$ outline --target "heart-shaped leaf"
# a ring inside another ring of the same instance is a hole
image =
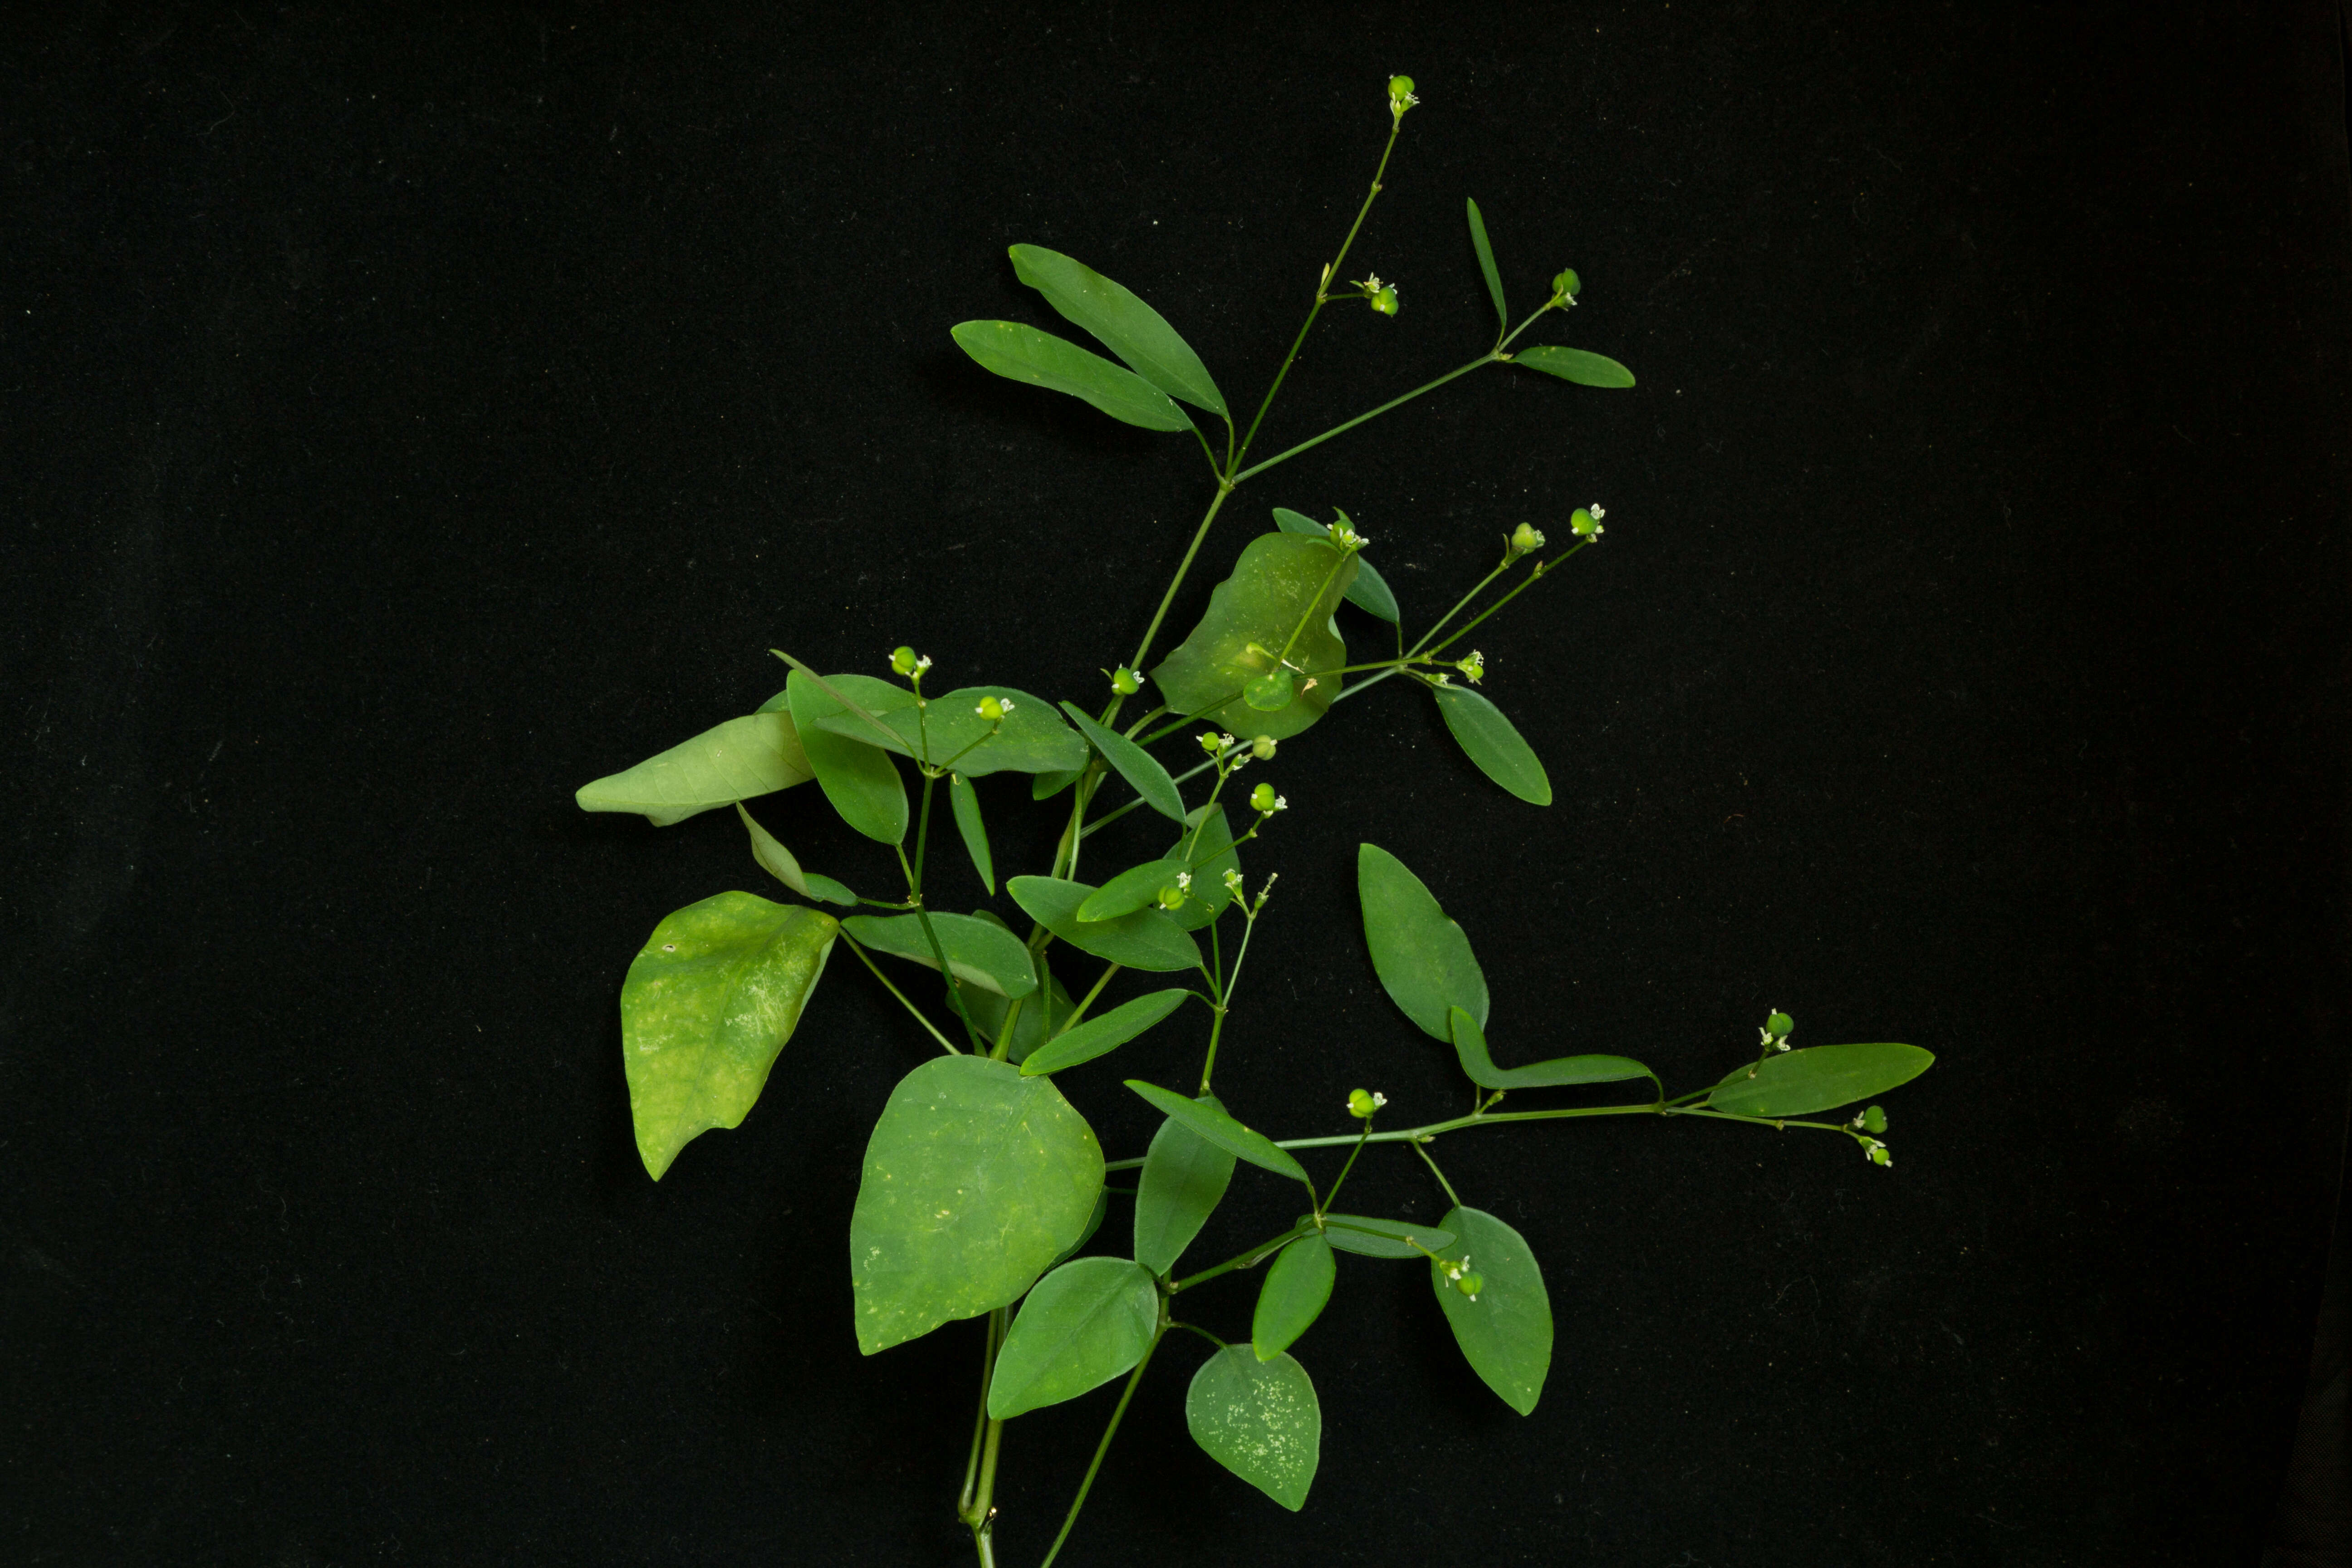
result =
[[[1553,346],[1537,346],[1517,351],[1511,358],[1514,363],[1583,385],[1603,388],[1626,388],[1636,384],[1633,373],[1623,365],[1605,356],[1580,350]]]
[[[1552,1315],[1542,1275],[1524,1238],[1505,1221],[1482,1210],[1456,1205],[1443,1221],[1456,1237],[1448,1257],[1480,1276],[1481,1287],[1475,1301],[1461,1292],[1439,1263],[1431,1264],[1432,1283],[1441,1307],[1467,1361],[1487,1385],[1523,1416],[1533,1413],[1548,1372],[1553,1342]]]
[[[1120,285],[1065,255],[1036,246],[1016,245],[1009,248],[1018,279],[1042,292],[1051,305],[1068,321],[1093,334],[1139,374],[1163,392],[1223,417],[1229,414],[1224,400],[1195,353],[1155,310]]]
[[[1155,1274],[1169,1274],[1225,1194],[1236,1162],[1233,1152],[1199,1136],[1185,1124],[1172,1118],[1164,1121],[1150,1145],[1139,1181],[1134,1220],[1134,1255],[1138,1262]],[[1203,1096],[1201,1102],[1222,1111],[1222,1106],[1212,1097]]]
[[[1147,1082],[1129,1079],[1125,1086],[1199,1136],[1245,1161],[1312,1187],[1306,1172],[1292,1156],[1260,1133],[1235,1120],[1213,1100],[1194,1100]]]
[[[583,786],[576,794],[577,804],[585,811],[642,813],[656,826],[668,826],[703,811],[792,786],[814,775],[790,714],[765,711],[727,721],[618,773]]]
[[[1316,1320],[1328,1303],[1337,1274],[1333,1248],[1323,1234],[1309,1233],[1295,1240],[1276,1255],[1264,1280],[1253,1317],[1251,1346],[1256,1360],[1266,1363],[1288,1349]]]
[[[1486,984],[1461,926],[1447,917],[1424,883],[1391,854],[1368,842],[1359,847],[1359,884],[1366,933],[1375,968],[1388,994],[1414,1023],[1434,1037],[1451,1044],[1450,1008],[1462,1005],[1483,1029],[1490,1007]]]
[[[1198,1446],[1222,1465],[1293,1512],[1302,1509],[1319,1461],[1320,1412],[1312,1381],[1296,1360],[1286,1353],[1261,1363],[1247,1345],[1232,1345],[1219,1352],[1202,1365],[1191,1383],[1185,1404],[1188,1426]]]
[[[1607,1055],[1580,1055],[1549,1060],[1514,1068],[1500,1068],[1493,1063],[1485,1036],[1475,1017],[1456,1005],[1448,1010],[1453,1037],[1463,1070],[1479,1087],[1496,1089],[1518,1089],[1620,1081],[1654,1076],[1643,1063],[1627,1058]]]
[[[1138,997],[1096,1017],[1085,1021],[1047,1040],[1021,1065],[1023,1072],[1032,1076],[1057,1071],[1096,1058],[1132,1039],[1161,1021],[1192,993],[1173,987]]]
[[[1332,613],[1356,576],[1360,562],[1327,542],[1285,533],[1259,535],[1246,545],[1232,574],[1213,591],[1208,611],[1185,641],[1150,673],[1172,712],[1196,714],[1237,734],[1287,739],[1314,723],[1341,691],[1346,650],[1332,621]],[[1277,669],[1284,647],[1297,673],[1288,703],[1274,712],[1255,710],[1243,697],[1246,687]]]
[[[1092,1131],[1047,1079],[1024,1078],[1011,1065],[961,1054],[927,1060],[896,1086],[869,1140],[849,1233],[854,1317],[861,1352],[869,1354],[927,1333],[944,1321],[975,1316],[1014,1300],[1083,1235],[1102,1187],[1103,1156]]]
[[[1151,1273],[1129,1259],[1096,1257],[1074,1259],[1052,1270],[1029,1291],[999,1351],[988,1392],[987,1407],[991,1418],[1003,1420],[1076,1397],[1132,1369],[1149,1349],[1158,1330],[1159,1299]]]
[[[1809,1047],[1768,1057],[1754,1067],[1737,1069],[1713,1089],[1706,1103],[1709,1108],[1737,1114],[1778,1119],[1832,1110],[1885,1092],[1922,1074],[1936,1059],[1931,1052],[1903,1043],[1867,1043]]]
[[[825,964],[839,926],[832,917],[803,906],[781,904],[731,890],[681,909],[663,920],[631,964],[621,994],[625,1064],[636,1140],[647,1173],[658,1181],[685,1143],[710,1127],[736,1128],[755,1102],[783,1045],[788,1041]]]
[[[1080,398],[1118,420],[1152,430],[1175,431],[1192,427],[1190,420],[1165,394],[1140,376],[1063,339],[1019,323],[1001,321],[971,321],[951,328],[951,336],[977,363],[998,375]]]
[[[1201,966],[1200,950],[1194,939],[1159,910],[1142,909],[1114,920],[1083,922],[1076,919],[1077,910],[1097,889],[1089,884],[1040,877],[1021,877],[1009,879],[1007,889],[1020,907],[1059,939],[1088,953],[1128,967],[1151,973],[1171,973]]]
[[[1532,805],[1548,806],[1552,801],[1552,789],[1540,761],[1500,710],[1484,696],[1459,685],[1430,687],[1447,728],[1468,757],[1488,778],[1517,797]]]
[[[1025,996],[1036,989],[1037,980],[1024,943],[1000,925],[971,916],[933,911],[927,918],[951,972],[963,981],[1009,998]],[[864,915],[847,917],[842,923],[844,931],[863,947],[938,969],[940,965],[920,916],[908,914],[885,917]]]

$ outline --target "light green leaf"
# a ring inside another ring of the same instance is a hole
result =
[[[1036,989],[1037,980],[1024,943],[1001,926],[978,918],[934,910],[927,917],[952,973],[961,980],[1009,998],[1025,996]],[[868,949],[938,969],[938,960],[918,914],[889,916],[856,915],[843,920],[843,929],[852,939]]]
[[[1508,330],[1510,322],[1503,288],[1479,207],[1474,200],[1467,200],[1467,221],[1478,261],[1504,331]]]
[[[1472,762],[1494,782],[1521,800],[1546,807],[1552,803],[1552,789],[1539,760],[1501,710],[1483,695],[1461,686],[1448,685],[1430,688],[1448,729]]]
[[[1153,992],[1072,1026],[1034,1051],[1022,1065],[1023,1073],[1032,1076],[1057,1071],[1096,1058],[1136,1037],[1161,1021],[1192,993],[1180,987]]]
[[[642,813],[656,826],[667,826],[703,811],[798,784],[814,774],[790,714],[765,711],[727,721],[623,772],[584,785],[576,794],[577,804],[585,811]]]
[[[1333,1248],[1323,1235],[1310,1233],[1291,1243],[1276,1257],[1263,1283],[1253,1316],[1251,1347],[1256,1360],[1266,1363],[1288,1349],[1313,1323],[1328,1303],[1337,1274]]]
[[[1234,899],[1223,879],[1228,869],[1238,873],[1241,865],[1223,804],[1211,804],[1187,815],[1187,830],[1171,848],[1169,858],[1188,857],[1193,880],[1186,902],[1170,915],[1176,924],[1189,931],[1197,931],[1211,923]]]
[[[1196,715],[1244,737],[1290,738],[1318,721],[1341,689],[1346,650],[1332,621],[1333,611],[1354,580],[1360,563],[1326,542],[1284,533],[1260,535],[1246,544],[1232,575],[1213,591],[1208,611],[1185,641],[1150,673],[1172,712]],[[1301,670],[1287,705],[1273,711],[1254,710],[1242,697],[1246,687],[1278,668],[1277,658],[1287,645],[1290,663]]]
[[[736,1128],[755,1102],[783,1045],[788,1041],[825,964],[838,928],[834,918],[806,907],[777,904],[747,893],[730,890],[679,910],[663,920],[631,964],[621,993],[625,1063],[637,1145],[648,1173],[658,1181],[687,1142],[711,1127]]]
[[[859,833],[886,844],[902,843],[909,821],[905,784],[889,755],[877,745],[831,731],[820,721],[846,713],[840,704],[796,668],[787,683],[793,719],[820,786],[843,820]]]
[[[1437,1226],[1351,1215],[1328,1214],[1324,1216],[1324,1235],[1333,1247],[1363,1256],[1385,1258],[1401,1258],[1423,1256],[1413,1243],[1433,1252],[1441,1252],[1455,1239],[1452,1232]],[[1301,1217],[1302,1225],[1312,1224],[1312,1215]]]
[[[1421,879],[1384,849],[1366,842],[1359,847],[1359,884],[1366,933],[1375,968],[1388,994],[1415,1024],[1434,1037],[1452,1044],[1449,1008],[1462,1005],[1483,1029],[1490,1008],[1486,986],[1465,934],[1444,912]]]
[[[1535,1409],[1549,1366],[1553,1340],[1552,1315],[1541,1273],[1523,1237],[1497,1216],[1475,1208],[1457,1205],[1444,1219],[1456,1238],[1448,1257],[1465,1262],[1484,1281],[1475,1302],[1459,1291],[1436,1262],[1431,1264],[1432,1285],[1458,1343],[1475,1372],[1510,1406],[1525,1416]]]
[[[1003,1420],[1080,1395],[1132,1369],[1149,1349],[1157,1331],[1159,1300],[1151,1275],[1135,1262],[1121,1258],[1089,1257],[1067,1261],[1040,1280],[1028,1293],[999,1352],[988,1393],[987,1408],[992,1419]]]
[[[1007,889],[1023,910],[1063,941],[1088,953],[1128,967],[1151,973],[1173,973],[1201,966],[1200,950],[1193,938],[1158,910],[1141,909],[1115,920],[1081,923],[1076,910],[1097,889],[1087,883],[1037,877],[1017,877],[1007,881]]]
[[[1198,1445],[1218,1462],[1294,1513],[1302,1508],[1319,1462],[1320,1413],[1312,1382],[1297,1362],[1286,1353],[1261,1363],[1247,1345],[1234,1345],[1219,1352],[1202,1366],[1189,1387],[1186,1403],[1187,1426]]]
[[[1357,572],[1345,595],[1347,601],[1391,624],[1398,623],[1402,614],[1392,591],[1370,561],[1360,553],[1357,558]],[[1287,508],[1275,508],[1272,511],[1279,531],[1291,534],[1328,539],[1328,526]]]
[[[1183,822],[1186,816],[1180,791],[1166,768],[1132,740],[1097,722],[1075,703],[1065,702],[1061,705],[1083,734],[1150,806],[1175,821]]]
[[[927,1333],[945,1321],[974,1317],[1018,1299],[1044,1269],[1081,1237],[1102,1187],[1103,1156],[1091,1129],[1046,1079],[1024,1079],[1012,1066],[968,1054],[928,1059],[897,1085],[869,1140],[849,1233],[855,1322],[861,1352],[869,1354]]]
[[[1836,1109],[1892,1089],[1925,1072],[1936,1059],[1931,1052],[1907,1044],[1873,1043],[1815,1047],[1771,1056],[1754,1067],[1738,1068],[1714,1088],[1706,1103],[1709,1108],[1736,1114],[1770,1118],[1786,1118]]]
[[[1164,1120],[1150,1146],[1139,1180],[1134,1223],[1134,1255],[1138,1262],[1155,1274],[1169,1274],[1225,1194],[1235,1164],[1234,1153],[1199,1136],[1181,1121]],[[1215,1110],[1223,1109],[1213,1097],[1203,1096],[1201,1102]]]
[[[739,801],[736,807],[749,835],[755,859],[765,869],[803,898],[853,906],[858,901],[853,891],[833,879],[803,871],[789,850],[749,814]]]
[[[1586,351],[1555,346],[1536,346],[1518,351],[1511,358],[1512,362],[1583,385],[1603,388],[1626,388],[1636,384],[1633,372],[1611,358]]]
[[[992,896],[995,890],[992,858],[976,793],[969,779],[960,773],[950,774],[950,799],[953,816],[971,859],[987,891]]]
[[[1213,1100],[1194,1100],[1147,1082],[1130,1079],[1125,1085],[1200,1137],[1257,1166],[1307,1184],[1311,1194],[1313,1189],[1306,1172],[1291,1155],[1260,1133],[1236,1121]]]
[[[950,329],[956,342],[982,367],[1002,376],[1078,397],[1118,420],[1150,429],[1169,432],[1192,428],[1191,421],[1165,394],[1143,378],[1061,338],[1019,323],[999,321],[972,321]]]
[[[1448,1010],[1453,1037],[1463,1069],[1475,1084],[1491,1089],[1517,1089],[1622,1081],[1654,1076],[1644,1065],[1632,1058],[1610,1055],[1581,1055],[1552,1059],[1514,1068],[1499,1068],[1493,1061],[1480,1024],[1466,1011],[1456,1005]]]
[[[912,701],[877,715],[898,740],[887,742],[856,716],[837,709],[816,721],[822,728],[850,739],[870,742],[913,759],[928,754],[935,765],[951,765],[957,773],[974,778],[1003,771],[1042,773],[1084,765],[1087,746],[1044,700],[1006,686],[982,686],[960,689],[932,698],[919,710]],[[982,700],[996,697],[1007,710],[1001,722],[987,720],[977,710]]]
[[[1113,919],[1156,903],[1162,889],[1174,884],[1177,877],[1189,871],[1188,863],[1179,859],[1150,860],[1118,874],[1094,892],[1079,906],[1076,916],[1080,922],[1094,923]]]
[[[1228,415],[1227,405],[1198,356],[1155,310],[1120,285],[1065,255],[1039,247],[1017,244],[1009,248],[1018,279],[1041,291],[1060,315],[1094,335],[1139,374],[1163,392],[1223,417]]]
[[[1075,1003],[1043,957],[1036,961],[1041,978],[1040,988],[1023,1000],[1020,1012],[1015,1018],[1007,1058],[1018,1066],[1075,1012]],[[1011,1004],[1006,998],[976,985],[963,987],[964,1005],[975,1026],[992,1042],[1002,1035]],[[995,921],[996,917],[985,910],[975,917]]]

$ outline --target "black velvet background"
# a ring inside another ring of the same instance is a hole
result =
[[[865,1362],[850,1336],[844,1237],[866,1130],[927,1042],[859,968],[838,956],[758,1110],[649,1184],[631,1145],[614,998],[628,959],[663,912],[730,887],[772,892],[723,813],[666,830],[574,810],[573,788],[756,704],[782,684],[767,647],[864,670],[908,640],[951,677],[1087,697],[1137,636],[1208,494],[1198,450],[981,374],[946,336],[971,316],[1058,323],[1010,274],[1008,242],[1066,248],[1151,299],[1242,401],[1261,389],[1378,156],[1387,73],[1412,71],[1423,96],[1350,266],[1402,280],[1401,317],[1334,312],[1296,371],[1267,440],[1283,445],[1480,351],[1492,331],[1460,213],[1476,196],[1521,309],[1563,264],[1586,279],[1567,340],[1634,366],[1626,394],[1487,371],[1244,488],[1181,599],[1184,625],[1273,504],[1349,510],[1415,618],[1483,572],[1501,530],[1606,501],[1607,541],[1475,638],[1559,795],[1538,812],[1486,785],[1402,681],[1346,705],[1270,771],[1295,807],[1249,861],[1283,873],[1218,1078],[1235,1113],[1284,1133],[1335,1131],[1359,1082],[1417,1120],[1459,1106],[1458,1077],[1377,989],[1351,900],[1360,837],[1403,853],[1469,928],[1494,985],[1497,1052],[1630,1051],[1691,1088],[1735,1063],[1776,1005],[1811,1042],[1902,1037],[1941,1057],[1892,1110],[1891,1173],[1829,1138],[1644,1120],[1472,1133],[1441,1146],[1455,1184],[1523,1229],[1551,1279],[1559,1343],[1542,1405],[1521,1421],[1464,1371],[1417,1269],[1347,1258],[1331,1311],[1301,1345],[1326,1415],[1321,1476],[1295,1518],[1213,1467],[1182,1433],[1183,1344],[1145,1387],[1065,1563],[2126,1563],[2251,1562],[2275,1500],[2308,1354],[2344,1129],[2347,193],[2332,7],[1649,5],[1553,7],[949,8],[848,21],[733,6],[618,10],[86,9],[0,45],[5,730],[15,806],[0,843],[0,1555],[26,1563],[950,1563],[977,1344],[968,1325]],[[1008,1564],[1037,1558],[1109,1406],[1102,1393],[1011,1429],[1000,1535]],[[1152,1121],[1116,1077],[1180,1080],[1199,1043],[1188,1023],[1069,1081],[1113,1155],[1138,1152]],[[794,791],[761,810],[811,866],[886,891],[885,859]],[[1218,1257],[1288,1218],[1294,1199],[1245,1173],[1197,1254]],[[1363,1206],[1433,1215],[1428,1179],[1395,1149],[1356,1177]],[[1001,859],[1038,869],[1052,825],[988,785]],[[1250,1291],[1201,1292],[1212,1325],[1244,1333]]]

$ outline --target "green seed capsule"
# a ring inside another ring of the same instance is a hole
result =
[[[1158,902],[1165,910],[1173,910],[1182,907],[1187,896],[1184,889],[1171,883],[1162,887],[1158,893]]]
[[[1270,735],[1258,735],[1251,743],[1252,757],[1260,762],[1271,761],[1276,753],[1276,742]]]
[[[1391,79],[1388,85],[1388,92],[1392,100],[1401,103],[1413,96],[1414,90],[1414,80],[1408,76],[1397,75]]]
[[[1575,298],[1580,289],[1580,280],[1573,268],[1564,270],[1556,276],[1552,281],[1556,297]]]
[[[1775,1011],[1769,1016],[1766,1029],[1776,1037],[1786,1037],[1793,1032],[1793,1020],[1784,1013]]]
[[[1111,683],[1116,693],[1121,696],[1132,696],[1139,690],[1140,679],[1135,671],[1122,666],[1111,675]]]
[[[1371,299],[1370,306],[1376,312],[1391,317],[1395,316],[1399,308],[1399,300],[1397,290],[1393,285],[1382,287]]]
[[[1594,533],[1598,525],[1589,510],[1580,508],[1571,512],[1570,524],[1572,532],[1580,537],[1589,538]]]
[[[1454,1287],[1465,1296],[1475,1300],[1484,1288],[1483,1277],[1475,1272],[1466,1272],[1453,1280]]]
[[[1883,1134],[1887,1129],[1888,1120],[1882,1107],[1873,1104],[1863,1113],[1863,1122],[1866,1131],[1874,1134]]]
[[[889,664],[894,672],[902,677],[911,675],[917,664],[917,656],[911,647],[902,645],[892,651],[889,657]]]
[[[1372,1116],[1376,1108],[1371,1094],[1364,1089],[1359,1088],[1349,1092],[1346,1104],[1350,1114],[1359,1119],[1368,1119]]]
[[[1260,782],[1253,790],[1249,798],[1251,806],[1261,814],[1272,813],[1276,807],[1276,793],[1270,783]]]
[[[1546,536],[1528,523],[1523,521],[1515,530],[1510,538],[1510,546],[1516,552],[1526,553],[1543,549],[1546,543]]]

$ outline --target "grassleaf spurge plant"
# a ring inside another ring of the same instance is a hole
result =
[[[1197,437],[1213,473],[1207,510],[1131,657],[1106,672],[1109,691],[1087,705],[1000,686],[938,689],[931,658],[900,647],[868,672],[824,672],[786,652],[786,688],[758,709],[578,793],[586,810],[640,812],[658,826],[732,806],[758,862],[801,903],[725,891],[662,919],[622,985],[625,1059],[638,1149],[656,1180],[703,1130],[738,1125],[751,1109],[839,942],[918,1020],[941,1050],[898,1083],[868,1141],[848,1242],[856,1338],[870,1355],[964,1319],[982,1319],[979,1402],[958,1509],[983,1563],[994,1563],[995,1492],[1007,1422],[1125,1379],[1046,1563],[1060,1552],[1139,1384],[1174,1330],[1207,1342],[1185,1400],[1189,1430],[1204,1451],[1286,1509],[1302,1507],[1317,1469],[1321,1421],[1313,1381],[1292,1352],[1335,1288],[1335,1251],[1421,1265],[1471,1369],[1516,1411],[1533,1411],[1549,1366],[1554,1329],[1542,1274],[1528,1241],[1500,1217],[1462,1201],[1429,1151],[1439,1137],[1510,1123],[1618,1115],[1812,1129],[1849,1137],[1874,1163],[1891,1163],[1877,1104],[1843,1120],[1809,1120],[1869,1100],[1925,1071],[1931,1055],[1903,1043],[1790,1047],[1791,1019],[1773,1012],[1756,1054],[1716,1083],[1673,1096],[1643,1062],[1602,1054],[1499,1066],[1487,1038],[1488,991],[1467,934],[1395,854],[1365,842],[1356,867],[1365,939],[1381,982],[1406,1018],[1454,1052],[1475,1091],[1467,1115],[1376,1131],[1385,1098],[1363,1088],[1344,1095],[1352,1132],[1275,1139],[1234,1119],[1213,1093],[1220,1039],[1275,878],[1246,887],[1241,850],[1276,829],[1286,801],[1258,771],[1338,704],[1398,675],[1424,688],[1469,759],[1507,794],[1539,806],[1552,798],[1541,761],[1479,686],[1486,666],[1468,634],[1603,534],[1600,505],[1573,510],[1565,550],[1521,521],[1492,570],[1415,639],[1346,511],[1328,522],[1276,507],[1181,643],[1151,662],[1164,620],[1222,509],[1242,485],[1400,405],[1487,365],[1520,366],[1589,387],[1630,387],[1633,374],[1600,353],[1519,340],[1577,305],[1580,280],[1566,269],[1516,327],[1480,211],[1467,204],[1469,238],[1499,321],[1494,343],[1464,365],[1268,458],[1250,457],[1285,376],[1327,305],[1351,300],[1392,318],[1400,291],[1376,275],[1340,281],[1415,93],[1405,77],[1388,84],[1391,132],[1357,219],[1318,281],[1305,323],[1244,425],[1185,340],[1141,299],[1069,257],[1025,244],[1011,249],[1017,276],[1116,359],[1018,322],[965,321],[952,335],[987,370],[1077,397],[1127,424]],[[1141,1157],[1108,1160],[1057,1078],[1183,1016],[1189,1000],[1207,1015],[1202,1071],[1189,1089],[1124,1080],[1165,1118]],[[1001,873],[973,780],[1014,772],[1065,822],[1048,874],[1003,876],[1002,891],[1026,923],[932,908],[924,889],[940,795],[980,881],[995,898]],[[810,870],[740,803],[810,782],[847,825],[884,847],[902,896],[880,899]],[[1302,1190],[1297,1221],[1232,1258],[1187,1270],[1179,1266],[1243,1163]],[[1372,1144],[1411,1149],[1452,1204],[1434,1226],[1340,1210],[1347,1175]],[[1079,879],[1088,839],[1138,808],[1167,818],[1164,853]],[[1246,1341],[1229,1344],[1185,1317],[1202,1288],[1233,1286],[1264,1265]],[[1497,1110],[1507,1091],[1647,1081],[1638,1099],[1601,1105]],[[1351,662],[1337,615],[1343,601],[1385,626],[1396,651]],[[1113,1194],[1132,1201],[1129,1256],[1074,1256],[1104,1225]],[[928,1011],[908,994],[915,965],[942,975],[945,1007]],[[1122,970],[1167,982],[1102,1005]],[[1337,1156],[1326,1180],[1302,1159]]]

